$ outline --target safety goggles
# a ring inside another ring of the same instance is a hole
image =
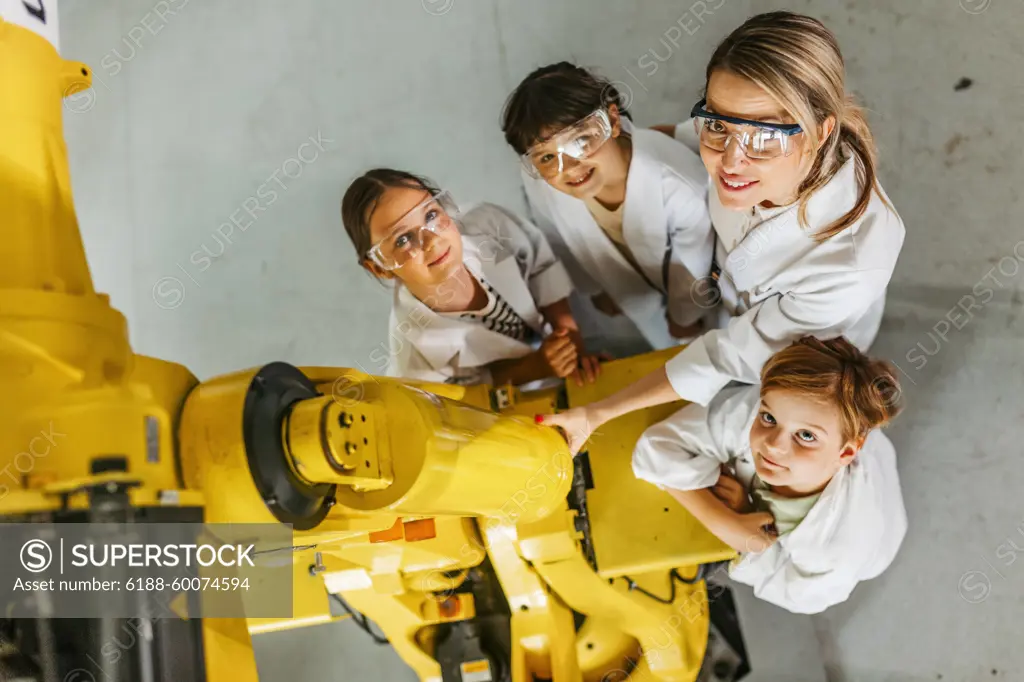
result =
[[[372,246],[365,256],[386,271],[396,270],[422,254],[427,240],[441,234],[448,230],[457,229],[455,221],[459,214],[458,206],[446,190],[428,197],[396,222],[389,235]]]
[[[581,161],[594,153],[612,136],[612,128],[607,112],[603,109],[598,109],[586,117],[562,130],[548,139],[531,147],[521,158],[523,166],[532,177],[548,179],[553,178],[563,171],[566,157]]]
[[[705,110],[706,99],[701,99],[692,109],[690,114],[692,118],[701,144],[715,151],[725,151],[730,139],[735,139],[746,156],[751,159],[771,159],[790,154],[795,147],[789,138],[803,132],[800,124],[782,124],[766,123],[716,114]]]

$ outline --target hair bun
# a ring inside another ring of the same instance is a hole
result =
[[[902,387],[896,375],[893,367],[885,361],[876,360],[868,363],[867,371],[870,377],[870,389],[873,395],[871,402],[879,407],[881,420],[880,424],[886,423],[898,415],[903,408],[903,398]]]

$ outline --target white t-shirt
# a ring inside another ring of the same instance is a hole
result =
[[[751,482],[750,493],[756,510],[770,512],[775,520],[775,526],[778,534],[782,535],[793,531],[808,514],[820,497],[820,493],[795,498],[782,496],[776,493],[755,474]]]
[[[609,238],[617,249],[630,264],[636,272],[642,276],[653,289],[658,288],[648,279],[643,270],[638,264],[624,237],[623,228],[623,218],[625,202],[621,203],[614,211],[607,209],[595,199],[588,197],[584,202],[595,221],[602,230]]]

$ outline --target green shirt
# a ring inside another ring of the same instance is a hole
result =
[[[767,511],[773,515],[777,532],[780,536],[793,531],[806,516],[820,497],[820,493],[798,498],[784,497],[773,492],[768,484],[764,483],[756,474],[751,483],[751,496],[754,502],[754,506],[757,511]]]

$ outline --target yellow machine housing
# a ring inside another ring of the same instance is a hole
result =
[[[506,387],[431,385],[373,377],[354,370],[274,364],[199,382],[182,366],[132,353],[123,316],[94,290],[75,216],[62,125],[62,99],[90,86],[89,67],[64,60],[42,33],[0,19],[0,214],[4,227],[0,281],[0,369],[6,389],[1,397],[0,464],[6,466],[0,513],[4,520],[132,520],[143,510],[192,510],[205,523],[284,523],[293,527],[293,612],[288,619],[191,619],[175,630],[176,643],[193,638],[203,652],[192,679],[239,682],[258,679],[250,637],[270,631],[332,622],[331,600],[371,620],[423,682],[449,680],[454,665],[465,679],[572,682],[659,680],[694,682],[702,665],[709,632],[705,583],[676,579],[733,554],[663,493],[634,479],[629,469],[631,448],[642,430],[680,406],[638,412],[608,424],[589,442],[587,458],[573,460],[557,431],[534,424],[531,416],[593,401],[664,363],[671,351],[608,363],[596,385],[525,393]],[[96,645],[89,633],[111,623],[54,621],[55,634],[84,661]],[[127,656],[97,672],[115,680],[146,679],[138,671],[146,662]],[[44,639],[32,656],[44,676],[69,673]],[[483,643],[475,658],[453,644],[453,632]],[[99,515],[97,501],[115,499],[117,513]]]

